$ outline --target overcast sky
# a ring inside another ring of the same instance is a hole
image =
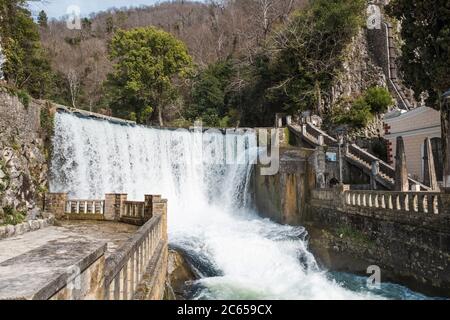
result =
[[[73,5],[79,6],[82,16],[86,16],[93,12],[102,11],[114,7],[118,8],[125,7],[145,5],[151,5],[162,1],[154,0],[46,0],[43,2],[30,2],[30,8],[34,14],[42,10],[46,11],[48,16],[54,18],[58,18],[67,14],[67,9]]]

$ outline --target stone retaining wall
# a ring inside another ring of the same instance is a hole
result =
[[[334,270],[365,274],[369,265],[378,265],[381,269],[382,281],[391,281],[404,284],[413,289],[433,295],[450,296],[450,215],[448,211],[450,195],[440,194],[441,211],[437,213],[408,211],[399,206],[398,209],[369,206],[346,204],[346,192],[337,189],[331,190],[314,190],[308,206],[308,214],[304,224],[310,234],[310,246],[317,259],[326,267]]]
[[[10,237],[21,235],[27,232],[34,231],[41,229],[54,224],[54,216],[49,216],[51,217],[41,219],[31,220],[15,225],[0,226],[0,240]]]

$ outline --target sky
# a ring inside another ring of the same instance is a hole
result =
[[[43,2],[29,2],[29,7],[34,14],[42,10],[46,12],[49,17],[54,18],[59,18],[67,14],[67,11],[69,7],[74,5],[79,7],[80,9],[81,16],[87,16],[91,13],[101,11],[115,7],[117,8],[144,5],[151,5],[162,1],[154,0],[46,0]]]

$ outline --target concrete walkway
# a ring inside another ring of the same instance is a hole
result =
[[[65,221],[56,226],[50,226],[45,228],[2,240],[0,240],[0,299],[41,299],[54,289],[72,266],[86,267],[92,263],[104,252],[106,258],[112,253],[126,240],[133,236],[138,227],[121,223],[89,221]]]
[[[63,221],[60,226],[50,226],[39,230],[26,233],[22,235],[0,240],[0,263],[7,260],[42,246],[56,240],[76,240],[83,239],[107,243],[107,255],[115,251],[123,241],[131,237],[138,227],[121,223],[88,221]]]

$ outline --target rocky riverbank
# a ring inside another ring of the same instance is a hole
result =
[[[168,268],[168,273],[166,287],[165,299],[170,300],[185,300],[187,297],[187,285],[198,278],[187,261],[184,257],[182,253],[178,251],[173,249],[169,249]]]

